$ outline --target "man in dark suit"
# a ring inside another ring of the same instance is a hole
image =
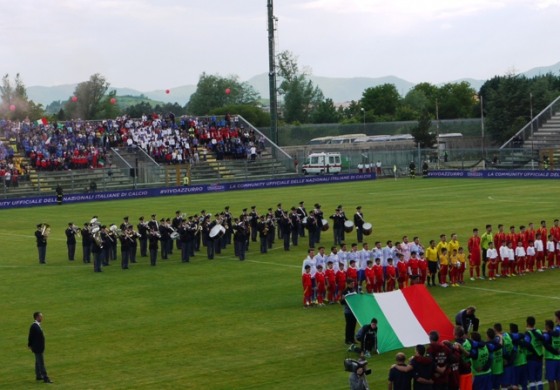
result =
[[[53,383],[48,376],[45,367],[43,355],[45,348],[45,338],[41,326],[43,316],[41,312],[35,312],[33,315],[35,321],[30,327],[28,339],[28,348],[35,354],[35,364],[36,380],[42,380],[46,383]]]

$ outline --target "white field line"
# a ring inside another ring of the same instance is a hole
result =
[[[560,297],[556,296],[550,296],[533,294],[517,292],[513,291],[509,291],[493,289],[477,287],[472,287],[463,285],[462,288],[491,292],[496,293],[508,294],[525,296],[539,298],[552,299],[556,300],[560,300]]]

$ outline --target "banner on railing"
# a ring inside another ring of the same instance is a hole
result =
[[[70,194],[64,195],[63,204],[97,201],[118,200],[151,197],[208,193],[241,190],[274,188],[292,186],[347,182],[371,180],[376,178],[375,174],[371,173],[366,173],[362,174],[346,174],[319,176],[310,176],[282,179],[274,179],[257,181],[226,183],[164,188],[130,190],[75,194]],[[7,200],[0,200],[0,209],[53,205],[57,204],[56,195],[39,197],[11,199]]]
[[[494,179],[498,178],[507,179],[560,179],[560,171],[534,170],[434,170],[428,172],[428,178],[487,178]]]

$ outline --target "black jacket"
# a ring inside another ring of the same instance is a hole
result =
[[[43,353],[45,348],[45,340],[43,332],[41,328],[38,324],[34,322],[30,328],[28,340],[28,347],[30,347],[33,353]]]

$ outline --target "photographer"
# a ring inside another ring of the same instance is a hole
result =
[[[475,315],[476,307],[470,306],[464,309],[457,313],[455,318],[455,322],[457,326],[462,326],[465,332],[469,332],[472,331],[477,332],[479,327],[479,319]]]
[[[345,343],[350,346],[348,351],[353,351],[355,343],[354,334],[357,322],[356,318],[350,308],[347,304],[345,298],[349,295],[353,295],[357,293],[354,288],[354,284],[352,279],[347,279],[346,287],[342,293],[342,298],[340,302],[344,309],[345,323]]]
[[[372,353],[377,353],[377,334],[378,330],[377,325],[378,322],[376,318],[372,318],[370,324],[365,325],[361,327],[356,336],[357,340],[361,343],[361,350],[365,353],[365,357],[370,358]]]
[[[370,375],[371,370],[367,369],[367,360],[363,360],[363,354],[358,361],[350,359],[345,360],[345,367],[346,371],[351,371],[349,378],[350,390],[369,390],[369,386],[367,382],[366,375]]]

